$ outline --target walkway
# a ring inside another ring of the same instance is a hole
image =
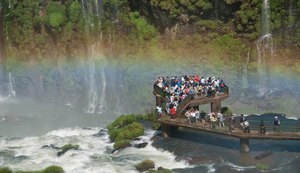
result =
[[[224,127],[220,127],[212,128],[210,123],[206,122],[205,123],[199,122],[198,122],[191,124],[188,123],[187,119],[183,118],[180,118],[172,119],[168,117],[164,117],[157,120],[162,124],[170,126],[174,126],[192,129],[202,131],[218,134],[225,135],[238,138],[259,139],[263,139],[284,140],[300,140],[300,130],[299,125],[295,125],[294,127],[284,128],[277,132],[271,131],[267,131],[267,133],[265,134],[260,134],[259,131],[259,127],[257,126],[250,126],[251,133],[244,133],[237,123],[233,125],[232,125],[235,129],[230,131],[228,122],[226,126]]]

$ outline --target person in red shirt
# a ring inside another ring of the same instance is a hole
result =
[[[176,108],[173,106],[171,106],[170,112],[172,120],[173,119],[177,118],[176,117]]]

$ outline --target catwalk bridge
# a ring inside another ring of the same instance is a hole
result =
[[[217,113],[221,111],[221,101],[229,97],[229,91],[226,86],[223,93],[214,94],[209,97],[205,96],[189,95],[179,103],[177,107],[176,118],[172,119],[170,115],[165,112],[163,112],[162,116],[158,118],[158,122],[161,123],[162,131],[166,134],[164,135],[169,135],[180,127],[183,128],[187,128],[205,132],[228,136],[238,138],[240,139],[240,146],[241,152],[249,152],[249,139],[259,139],[282,140],[300,140],[300,124],[298,121],[285,123],[276,131],[273,130],[273,122],[264,122],[267,124],[266,129],[266,133],[260,133],[260,127],[259,125],[260,121],[250,120],[250,133],[245,133],[242,127],[239,122],[239,117],[235,117],[233,122],[230,116],[225,118],[225,127],[213,126],[207,118],[205,121],[196,121],[193,123],[189,123],[188,119],[184,115],[185,112],[192,107],[196,109],[201,105],[206,104],[210,104],[211,108],[211,112]],[[156,99],[156,105],[164,108],[168,99],[168,93],[167,93],[157,86],[154,86],[153,94],[155,95]]]

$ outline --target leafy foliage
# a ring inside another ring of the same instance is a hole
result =
[[[146,118],[142,116],[127,115],[123,115],[118,118],[111,124],[108,127],[108,131],[110,139],[110,140],[115,142],[114,147],[115,149],[122,148],[129,145],[130,141],[131,140],[135,138],[144,134],[144,126],[140,123],[136,121],[138,121]]]
[[[81,6],[79,2],[77,1],[73,1],[71,5],[67,8],[67,12],[69,20],[74,23],[77,23],[79,21],[81,12]]]
[[[43,170],[37,171],[17,171],[14,173],[64,173],[65,171],[59,166],[58,166],[52,165],[54,166],[49,166]],[[4,167],[6,168],[0,168],[0,173],[13,173],[13,171],[12,171],[8,168]]]
[[[132,12],[134,13],[130,13],[130,19],[132,23],[133,27],[131,34],[132,34],[133,39],[136,39],[140,45],[140,43],[144,43],[144,41],[148,41],[156,37],[156,33],[157,33],[155,28],[147,22],[144,18],[140,16],[138,12]]]
[[[138,171],[143,172],[148,170],[151,169],[155,168],[155,163],[151,160],[147,159],[145,160],[144,160],[136,165],[135,166]]]

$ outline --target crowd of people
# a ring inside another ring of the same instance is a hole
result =
[[[208,114],[202,110],[201,112],[197,109],[191,108],[187,111],[186,111],[185,115],[187,119],[189,124],[193,124],[198,122],[202,122],[202,123],[206,122],[210,123],[210,124],[212,128],[216,128],[216,126],[223,127],[225,127],[225,122],[224,124],[225,119],[223,115],[224,114],[218,113],[216,114],[213,112],[208,113]]]
[[[177,111],[177,107],[181,101],[185,99],[189,95],[195,96],[212,97],[219,93],[225,92],[226,85],[223,79],[212,77],[199,77],[199,75],[191,76],[184,75],[182,76],[174,76],[163,78],[165,77],[157,77],[154,83],[154,85],[158,86],[164,93],[164,98],[166,98],[166,102],[164,109],[158,105],[156,109],[159,117],[163,114],[166,113],[170,115],[172,119],[176,118]],[[223,114],[211,112],[207,113],[203,111],[200,112],[198,109],[192,107],[184,111],[186,116],[188,124],[193,124],[199,122],[208,122],[212,128],[216,128],[216,126],[225,127],[225,119]],[[241,114],[239,123],[241,128],[244,133],[250,133],[250,123],[243,114]],[[267,129],[267,125],[262,119],[259,125],[259,133],[266,134]],[[279,131],[280,121],[276,115],[273,122],[274,131]],[[235,120],[232,115],[231,123],[235,123]]]
[[[225,83],[223,79],[212,77],[201,77],[200,79],[199,75],[191,76],[184,75],[182,76],[170,76],[172,77],[167,76],[166,78],[162,77],[157,77],[157,78],[154,83],[154,85],[158,86],[160,88],[166,93],[165,97],[168,99],[166,103],[166,112],[171,115],[172,118],[175,118],[176,116],[177,107],[180,102],[189,95],[196,96],[194,95],[201,96],[210,97],[215,96],[215,94],[224,92],[226,87]],[[156,108],[159,109],[161,108]]]

